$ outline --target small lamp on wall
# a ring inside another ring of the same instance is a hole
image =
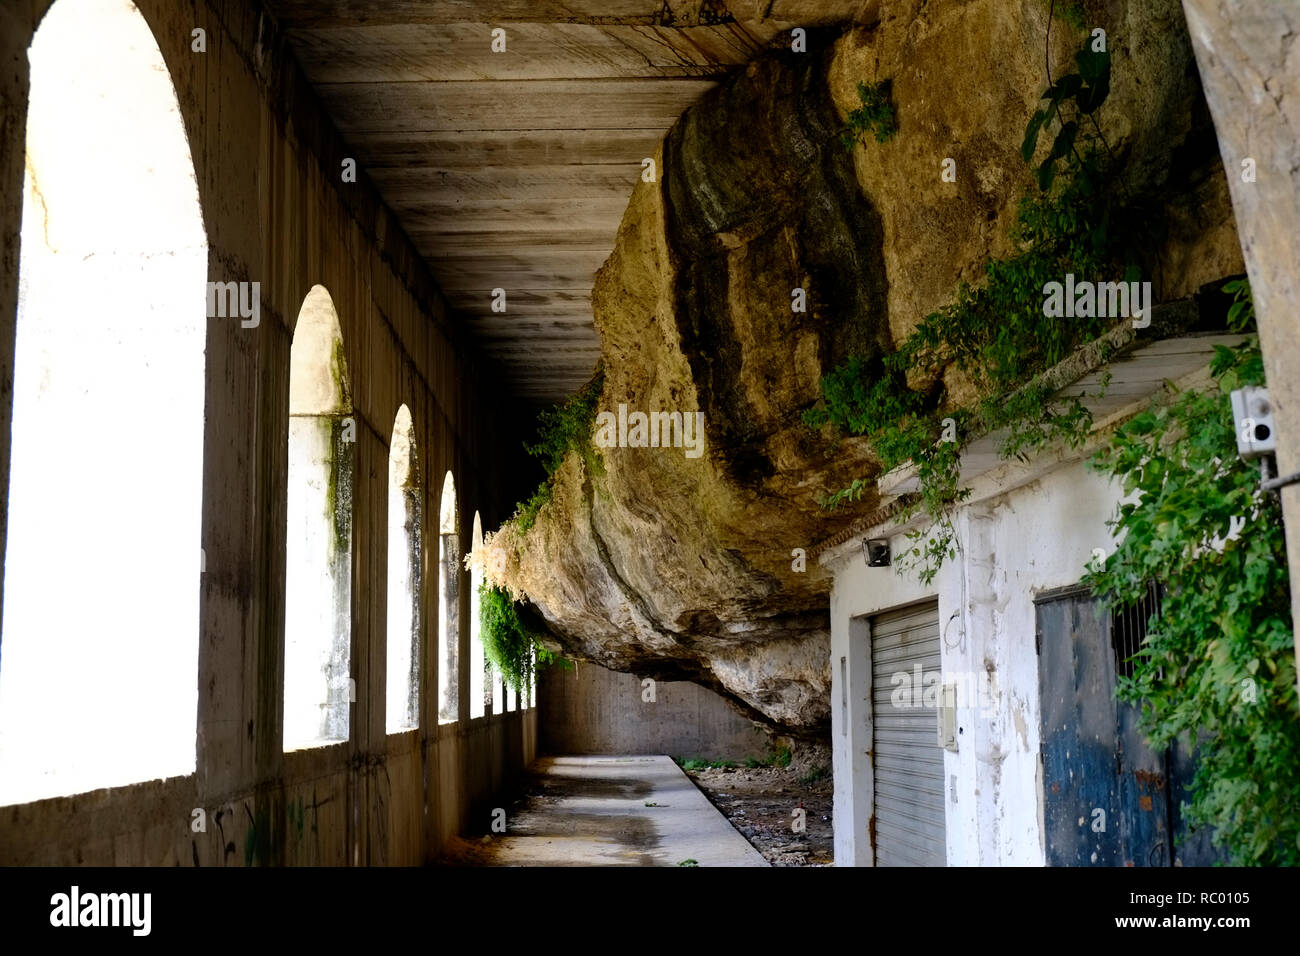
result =
[[[864,558],[868,567],[890,567],[890,547],[888,538],[864,539],[862,543]]]

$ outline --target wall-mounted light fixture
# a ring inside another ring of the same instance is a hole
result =
[[[1230,396],[1234,419],[1239,456],[1244,460],[1252,460],[1277,453],[1273,410],[1268,389],[1263,387],[1247,387],[1231,392]]]
[[[1245,461],[1259,460],[1262,490],[1270,493],[1284,487],[1300,483],[1300,472],[1284,476],[1276,476],[1276,430],[1269,390],[1264,387],[1246,387],[1230,393],[1239,456]]]
[[[864,558],[868,567],[889,567],[891,562],[889,539],[884,538],[877,539],[863,539],[862,543]]]

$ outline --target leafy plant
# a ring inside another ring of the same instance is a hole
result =
[[[847,126],[841,134],[841,142],[846,150],[852,151],[857,143],[870,133],[879,144],[889,141],[897,131],[896,110],[892,100],[892,80],[886,79],[877,84],[860,82],[856,88],[861,105],[847,115]]]
[[[517,504],[513,520],[518,531],[526,532],[532,528],[540,511],[552,499],[554,476],[571,450],[578,453],[589,473],[595,475],[603,473],[603,462],[592,440],[592,432],[603,385],[603,373],[598,375],[571,398],[539,413],[537,442],[523,446],[527,452],[541,461],[547,476],[528,500]]]
[[[823,765],[815,767],[800,778],[799,782],[806,786],[811,786],[830,776],[828,768]]]
[[[548,475],[553,475],[563,463],[570,451],[578,451],[591,469],[597,470],[601,467],[600,457],[591,440],[595,417],[603,386],[603,374],[598,374],[595,378],[565,402],[543,411],[538,415],[538,440],[532,445],[525,444],[525,451],[540,459]]]
[[[1167,587],[1160,613],[1149,621],[1146,639],[1134,659],[1133,676],[1119,679],[1118,697],[1140,706],[1140,729],[1157,750],[1180,737],[1197,744],[1198,762],[1187,813],[1190,823],[1214,827],[1214,839],[1237,864],[1300,865],[1300,819],[1294,799],[1300,788],[1300,720],[1284,532],[1278,498],[1259,489],[1259,471],[1238,457],[1228,391],[1264,381],[1259,345],[1252,340],[1234,349],[1218,346],[1212,368],[1219,389],[1185,393],[1165,407],[1154,407],[1127,422],[1090,465],[1119,481],[1130,500],[1120,506],[1112,526],[1121,543],[1101,568],[1095,567],[1084,580],[1113,605],[1135,601],[1154,579]],[[1249,287],[1235,281],[1231,289],[1248,308],[1236,311],[1232,321],[1240,326],[1249,310]]]
[[[1125,282],[1140,278],[1134,249],[1126,244],[1130,217],[1108,186],[1116,173],[1100,133],[1079,135],[1079,125],[1102,105],[1109,91],[1110,57],[1086,44],[1076,57],[1081,72],[1061,77],[1043,94],[1049,105],[1029,119],[1022,151],[1027,163],[1032,161],[1040,134],[1054,123],[1062,124],[1047,158],[1038,168],[1039,194],[1021,198],[1012,235],[1020,251],[1005,259],[989,261],[982,285],[961,284],[951,304],[925,317],[894,353],[871,361],[855,356],[823,377],[821,402],[804,413],[805,424],[867,437],[884,471],[911,461],[917,472],[919,494],[897,517],[901,524],[922,512],[931,520],[926,528],[909,532],[910,547],[894,561],[899,572],[915,570],[927,585],[959,547],[948,512],[968,494],[960,485],[960,444],[951,435],[1007,429],[999,454],[1021,457],[1053,440],[1079,445],[1091,427],[1091,415],[1079,399],[1053,400],[1048,390],[1024,385],[1109,328],[1110,317],[1054,317],[1043,315],[1043,288],[1067,274],[1124,273]],[[963,373],[981,396],[970,409],[948,406],[941,385],[923,392],[909,387],[909,380],[939,379],[949,368]],[[831,509],[859,499],[874,483],[861,477],[818,502]]]
[[[805,412],[803,421],[814,428],[827,424],[850,434],[868,436],[884,471],[910,461],[917,469],[920,497],[902,512],[901,521],[920,511],[932,518],[932,527],[911,533],[912,547],[896,562],[900,570],[917,569],[923,581],[929,584],[945,559],[954,556],[957,548],[947,511],[967,495],[960,485],[960,443],[944,439],[945,430],[965,435],[977,426],[987,431],[1009,429],[998,451],[1003,457],[1022,456],[1054,440],[1078,445],[1091,427],[1091,416],[1079,399],[1053,400],[1046,389],[1021,386],[1107,330],[1110,318],[1051,318],[1042,313],[1043,286],[1070,271],[1095,274],[1120,269],[1121,253],[1107,231],[1099,233],[1094,209],[1079,180],[1071,180],[1049,195],[1025,198],[1019,208],[1015,235],[1023,250],[1009,259],[990,261],[982,287],[960,286],[954,303],[926,317],[896,351],[874,365],[855,357],[822,378],[822,402]],[[947,367],[962,370],[983,397],[970,409],[945,406],[942,393],[923,393],[907,387],[906,372],[936,375]],[[873,484],[863,478],[820,501],[829,509],[859,498]]]
[[[734,762],[729,760],[708,760],[702,759],[691,758],[680,760],[681,767],[685,770],[722,769],[733,769],[738,765]]]
[[[792,753],[788,747],[779,747],[762,758],[751,757],[746,759],[745,764],[746,768],[750,769],[780,767],[788,767],[792,759]]]
[[[532,684],[537,662],[550,662],[554,656],[541,642],[542,631],[510,596],[507,591],[484,583],[479,586],[481,637],[487,658],[508,684],[521,694]]]
[[[1064,75],[1050,85],[1042,98],[1048,100],[1048,105],[1034,113],[1027,126],[1022,146],[1022,159],[1030,164],[1037,150],[1039,136],[1054,120],[1060,124],[1048,155],[1037,169],[1038,184],[1043,191],[1050,189],[1057,173],[1058,163],[1073,158],[1076,172],[1090,173],[1089,164],[1076,148],[1083,120],[1086,116],[1095,128],[1095,137],[1102,143],[1100,130],[1092,116],[1108,97],[1110,86],[1110,59],[1108,50],[1095,50],[1091,39],[1076,55],[1078,72]],[[1068,117],[1061,111],[1067,104],[1070,108]]]
[[[1233,301],[1228,310],[1226,320],[1228,328],[1232,331],[1237,332],[1243,331],[1254,325],[1254,312],[1248,279],[1242,278],[1227,282],[1221,288],[1221,292],[1233,295]]]
[[[518,503],[512,519],[520,532],[526,532],[533,527],[541,510],[552,498],[552,484],[549,479],[544,481],[527,501]]]

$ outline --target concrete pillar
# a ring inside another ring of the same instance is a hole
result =
[[[8,502],[13,392],[13,367],[15,347],[19,255],[26,149],[25,138],[29,84],[27,49],[40,17],[48,4],[0,4],[0,64],[4,65],[0,86],[0,128],[6,132],[0,139],[0,219],[0,502]],[[0,508],[0,581],[3,581],[8,506]]]
[[[1275,408],[1279,475],[1300,471],[1300,276],[1300,57],[1295,42],[1300,35],[1300,5],[1272,0],[1182,0],[1192,44],[1216,130],[1257,315],[1268,385]],[[1286,520],[1294,634],[1300,635],[1300,485],[1292,485],[1280,492]],[[1248,182],[1242,164],[1253,159],[1255,182]]]
[[[872,817],[874,803],[872,749],[870,628],[866,618],[842,612],[833,592],[831,655],[832,683],[832,737],[834,840],[834,858],[837,866],[872,866],[874,862],[873,836],[874,824]]]

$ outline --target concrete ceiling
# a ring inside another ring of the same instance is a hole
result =
[[[485,352],[499,363],[515,396],[540,403],[560,400],[588,381],[598,361],[600,345],[590,316],[593,275],[611,251],[617,228],[642,166],[678,115],[721,77],[793,26],[856,19],[876,3],[859,0],[455,0],[266,0],[336,124],[428,263],[439,283]],[[494,288],[507,290],[507,312],[491,311]],[[492,30],[506,30],[506,53],[492,52]]]

